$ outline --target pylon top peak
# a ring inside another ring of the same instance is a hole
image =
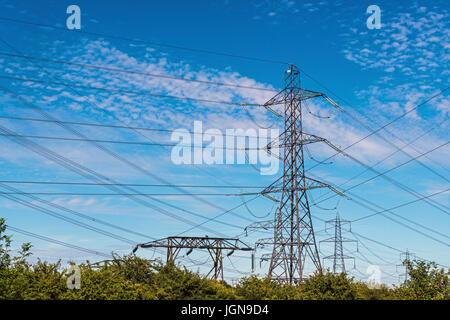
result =
[[[299,74],[299,70],[294,64],[290,64],[289,68],[285,71],[285,73],[289,73],[293,72],[294,76],[295,75]]]

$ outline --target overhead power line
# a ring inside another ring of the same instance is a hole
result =
[[[4,192],[0,192],[0,196],[1,196],[7,199],[45,214],[75,225],[112,238],[117,240],[131,245],[135,245],[138,241],[133,241],[110,232],[97,228],[85,223],[76,220],[65,216],[52,210],[46,208],[33,203],[29,201],[24,200],[9,194],[5,194]]]
[[[168,184],[167,179],[162,178],[146,169],[123,157],[122,157],[113,151],[102,146],[94,142],[89,142],[98,149],[120,161],[145,175],[150,177],[162,183]],[[1,87],[0,88],[9,95],[21,102],[45,117],[49,119],[56,120],[55,118],[27,100],[8,89]],[[87,137],[75,129],[60,123],[58,123],[59,126],[73,134],[79,136],[80,138],[87,139]],[[149,197],[154,201],[162,203],[170,207],[173,207],[184,212],[188,212],[191,214],[198,216],[203,216],[176,206],[170,204],[154,197]],[[222,211],[227,211],[224,208],[199,197],[195,197],[197,200]],[[101,179],[105,179],[105,177],[92,170],[87,169],[89,173],[101,177]],[[17,134],[5,128],[4,127],[0,133],[11,134]],[[229,213],[251,222],[252,220],[231,212]],[[189,193],[181,188],[173,187],[177,190],[183,193]],[[130,191],[135,192],[137,191],[130,187],[125,187]],[[82,166],[72,161],[70,165]],[[23,138],[19,139],[19,143],[24,142]],[[113,181],[112,179],[106,178],[106,181]],[[40,149],[44,148],[38,145]],[[66,158],[63,162],[67,162]]]
[[[447,117],[436,125],[427,130],[403,146],[402,145],[402,149],[403,149],[409,146],[417,141],[437,128],[441,127],[443,124],[449,120],[449,118]],[[399,150],[396,150],[377,162],[371,167],[375,167],[382,163],[393,156],[399,152]],[[347,180],[343,183],[339,185],[340,188],[344,185],[360,176],[366,172],[370,170],[366,168],[365,170],[353,176],[349,179]],[[316,205],[321,203],[332,198],[334,198],[335,194],[333,194],[327,198],[323,199],[319,201],[316,201]],[[318,198],[322,198],[328,194],[330,193],[328,192],[323,195],[323,196]],[[352,188],[356,187],[355,185],[350,188]],[[426,155],[423,156],[426,157]]]
[[[119,129],[126,129],[130,130],[162,132],[166,132],[171,133],[176,132],[180,129],[172,129],[154,128],[142,127],[114,125],[109,124],[91,123],[86,122],[66,121],[58,120],[42,119],[26,117],[8,116],[0,115],[0,119],[4,119],[24,121],[38,122],[49,123],[60,123],[65,124],[85,126],[106,128]],[[206,132],[202,132],[202,135],[207,136],[212,136],[235,137],[241,137],[248,138],[248,136],[235,134],[231,135],[225,133],[218,134],[210,133]],[[196,132],[187,130],[186,132],[192,135],[196,134]],[[271,137],[258,137],[258,139],[271,139]]]
[[[243,196],[249,194],[241,193],[201,193],[185,194],[163,193],[104,193],[82,192],[0,192],[0,194],[11,195],[19,194],[24,195],[22,194],[29,195],[41,195],[64,196],[126,196],[124,195],[131,196],[189,196],[193,197],[194,196]],[[255,195],[253,193],[249,195]]]
[[[413,189],[394,179],[382,173],[377,170],[354,157],[344,151],[350,147],[350,146],[343,149],[338,149],[338,153],[331,156],[323,161],[327,161],[340,153],[346,157],[359,164],[374,173],[378,176],[382,178],[401,189],[417,198],[423,197],[423,195]],[[424,202],[428,203],[431,206],[447,214],[448,214],[448,211],[441,208],[442,207],[447,208],[446,206],[439,203],[433,200],[424,198]],[[318,165],[316,165],[308,169],[310,170]],[[362,141],[363,139],[358,140]],[[417,158],[421,156],[415,157]]]
[[[65,212],[90,221],[101,224],[108,227],[114,228],[118,230],[132,234],[136,236],[143,237],[149,239],[154,239],[154,238],[146,234],[141,233],[134,230],[129,229],[122,226],[119,226],[98,218],[95,218],[68,208],[56,203],[44,200],[40,198],[34,196],[28,193],[26,193],[16,188],[14,188],[0,182],[0,186],[12,193],[20,194],[25,195],[29,198],[34,202],[39,202],[46,205]],[[38,208],[32,207],[36,210]]]
[[[388,265],[393,265],[394,263],[388,261],[383,258],[374,252],[374,250],[372,250],[354,233],[352,233],[355,238],[357,239],[358,243],[359,243],[371,254],[375,257],[384,262]],[[371,263],[366,257],[367,262],[373,265],[372,261]]]
[[[95,182],[104,183],[111,182],[117,185],[120,184],[116,181],[106,177],[98,173],[60,155],[24,138],[12,137],[7,137],[13,141],[42,156],[83,177]],[[125,195],[129,198],[137,203],[154,210],[162,214],[173,218],[190,225],[196,225],[196,223],[184,217],[181,217],[171,212],[161,208],[140,198],[130,195]],[[204,219],[209,219],[207,217],[171,204],[154,197],[148,196],[150,199],[194,216],[200,217]],[[115,186],[104,185],[105,187],[115,192],[123,193],[123,190]],[[0,125],[0,132],[9,133],[14,133]],[[123,186],[121,187],[132,192],[139,192],[132,187]],[[216,230],[204,227],[201,227],[206,231],[221,234]],[[240,226],[235,225],[224,222],[216,222],[240,228]]]
[[[77,250],[83,252],[102,257],[110,259],[115,257],[110,254],[108,254],[94,250],[85,248],[48,237],[27,231],[13,226],[7,225],[6,228],[14,232],[18,233],[41,240],[52,243],[62,246]],[[229,268],[222,268],[229,272],[240,272]],[[190,261],[194,261],[198,265],[203,265],[196,260],[189,258]],[[154,250],[161,254],[166,253],[159,250]],[[186,257],[179,257],[183,260],[187,260]]]
[[[265,62],[284,64],[290,64],[286,62],[268,59],[254,58],[246,56],[236,55],[224,53],[216,52],[218,51],[204,50],[191,48],[167,44],[147,41],[138,39],[134,39],[112,35],[108,35],[100,33],[89,32],[78,30],[67,30],[66,28],[54,26],[46,24],[32,22],[18,19],[14,19],[5,17],[0,17],[0,20],[23,24],[49,28],[65,31],[76,32],[93,35],[105,37],[134,42],[145,43],[159,46],[185,50],[225,56]],[[324,85],[302,69],[300,68],[301,72],[303,73],[312,80],[327,90],[335,96],[344,101],[346,101],[341,98],[331,90]],[[347,103],[350,107],[354,108],[352,105]],[[352,117],[352,115],[342,110],[350,116]],[[366,124],[362,124],[363,126],[367,128]],[[359,121],[357,118],[353,120]],[[27,56],[22,55],[23,58]],[[388,140],[387,142],[391,144]],[[393,145],[397,148],[399,147]]]
[[[96,109],[101,111],[109,115],[123,125],[128,126],[125,122],[117,117],[114,113],[109,111],[106,109],[99,106],[93,101],[88,97],[84,97],[80,92],[70,87],[67,88],[78,96],[86,98],[86,101],[93,105]],[[193,167],[198,170],[204,172],[210,176],[225,183],[231,184],[227,182],[223,178],[213,174],[201,167],[194,165]],[[33,64],[40,68],[44,72],[49,75],[49,77],[53,79],[58,80],[59,79],[55,77],[44,68],[32,60],[28,60]],[[0,39],[5,45],[15,52],[19,54],[23,55],[19,50],[4,40]],[[154,142],[150,138],[138,130],[128,127],[130,129],[139,135],[152,142]],[[238,216],[237,214],[231,211],[230,214]],[[47,119],[52,120],[57,120],[52,118],[46,117]],[[168,147],[160,146],[163,148],[167,148]],[[224,211],[229,213],[229,210]],[[177,207],[171,206],[175,208]],[[57,124],[60,125],[60,123]]]
[[[426,152],[422,153],[414,158],[400,164],[389,169],[388,170],[374,176],[350,187],[346,189],[342,189],[345,190],[342,192],[347,192],[374,179],[378,177],[401,167],[409,163],[415,159],[426,155],[449,144],[450,142],[450,141],[448,141]],[[327,198],[316,203],[320,203],[331,198],[331,196]],[[422,196],[422,197],[417,199],[427,199],[430,197],[426,196]],[[444,211],[448,216],[449,214],[450,213]]]
[[[230,212],[230,211],[235,209],[240,206],[240,205],[236,207],[226,211],[224,212]],[[74,90],[71,90],[74,92],[79,95],[79,93]],[[187,212],[189,211],[183,210],[181,211]],[[175,208],[177,207],[175,206],[170,206]],[[247,200],[250,201],[254,199],[249,199],[251,200]],[[111,179],[107,179],[110,181],[111,181]],[[170,204],[165,203],[168,205]],[[235,214],[232,212],[231,212],[231,213]],[[46,72],[45,69],[44,71]],[[156,200],[158,199],[153,199]],[[161,202],[160,200],[159,202]],[[212,220],[211,218],[210,220]]]
[[[418,225],[426,229],[431,229],[427,227],[408,219],[404,217],[399,216],[393,213],[391,209],[387,209],[375,203],[353,193],[349,191],[346,194],[351,197],[350,200],[363,207],[375,213],[380,214],[384,217],[392,221],[426,237],[434,241],[442,244],[448,246],[449,244],[442,241],[430,235],[415,228],[398,221],[387,214],[383,213],[385,211],[389,212],[390,214],[395,215],[399,217],[404,220],[406,220],[411,223]],[[322,178],[317,177],[334,188],[339,188],[331,183]],[[372,208],[375,207],[383,211],[379,213],[377,209]],[[309,175],[316,177],[315,175],[311,173]],[[423,199],[417,199],[418,202]],[[401,205],[397,207],[404,206]]]
[[[385,247],[397,252],[402,253],[405,251],[397,248],[395,248],[389,245],[374,239],[368,238],[368,237],[355,232],[356,231],[351,231],[351,233],[355,234],[360,237],[377,244],[381,246]],[[450,267],[450,266],[444,265],[437,263],[435,263],[439,266],[449,269]],[[430,260],[422,258],[417,256],[417,258],[426,261],[430,261]]]
[[[152,200],[168,206],[175,209],[197,216],[202,216],[193,212],[168,203],[157,198],[149,197]],[[32,107],[47,118],[47,119],[55,121],[56,119],[50,116],[35,106],[30,104],[10,91],[6,90],[10,94],[17,99]],[[227,210],[201,199],[197,197],[196,198],[209,205],[219,209],[223,212],[229,213],[233,215],[246,220],[251,221],[251,220],[241,216],[231,210]],[[114,114],[100,107],[94,102],[89,99],[86,100],[97,108],[103,112],[110,114],[113,118],[124,124],[122,120],[118,119]],[[65,126],[58,122],[57,123],[61,126],[67,130],[80,136],[85,137],[82,135],[72,128]],[[20,54],[22,53],[5,41],[1,40],[2,42],[14,51]],[[47,70],[39,65],[32,61],[31,62],[36,65],[46,73],[52,78],[54,78]],[[82,97],[84,96],[81,93],[74,89],[69,87],[69,90]],[[130,198],[145,205],[148,206],[150,205],[144,201],[144,202],[140,199],[136,199]],[[132,130],[145,138],[150,140],[147,136],[136,130]],[[153,206],[154,209],[161,212],[160,208]],[[162,179],[154,174],[152,176],[160,180]],[[104,149],[94,143],[94,145],[104,151]],[[217,177],[205,171],[207,173],[217,179]],[[227,223],[217,221],[223,224],[232,225]],[[134,191],[131,187],[126,187],[132,191]],[[195,168],[201,170],[201,168],[195,166]],[[212,221],[214,220],[208,219],[206,221]],[[163,214],[172,214],[167,212]],[[206,227],[200,226],[201,229]],[[220,180],[225,181],[221,177]],[[217,234],[221,235],[221,234],[216,231]],[[109,178],[108,181],[112,181]]]
[[[135,145],[152,146],[164,146],[171,147],[194,148],[208,149],[233,150],[241,151],[248,150],[264,150],[267,148],[253,147],[245,147],[241,148],[237,147],[232,147],[209,145],[198,145],[192,144],[190,145],[186,144],[186,145],[174,143],[160,143],[152,142],[130,141],[107,140],[95,139],[74,138],[66,137],[52,137],[48,136],[28,135],[16,135],[21,137],[33,139],[54,140],[66,141],[85,142],[94,142],[99,143],[118,144]],[[272,146],[271,144],[271,148],[280,148],[276,145]],[[6,134],[0,134],[0,136],[9,136]]]
[[[306,170],[309,171],[321,164],[335,157],[340,154],[345,156],[359,164],[363,166],[367,169],[379,175],[384,179],[396,186],[409,193],[417,198],[423,198],[423,195],[406,186],[402,183],[390,177],[386,176],[373,168],[375,166],[370,166],[359,160],[344,151],[351,147],[363,141],[369,137],[398,120],[417,109],[421,106],[428,102],[437,97],[449,89],[450,87],[447,87],[418,104],[401,115],[390,121],[377,129],[372,131],[367,135],[344,148],[339,148],[331,144],[330,142],[323,139],[328,145],[337,151],[337,152],[319,163],[318,163]],[[431,199],[424,198],[423,201],[433,207],[447,214],[448,214],[448,211],[441,208],[440,206],[447,208],[447,207]],[[277,179],[280,180],[281,178]]]
[[[138,39],[129,38],[115,35],[111,35],[102,33],[85,31],[86,30],[68,30],[67,28],[55,26],[47,24],[39,23],[17,19],[10,18],[4,17],[0,17],[0,20],[12,22],[22,24],[35,26],[40,27],[44,27],[67,32],[73,33],[77,33],[96,36],[125,41],[146,44],[154,46],[164,47],[169,48],[182,50],[207,54],[235,58],[252,61],[264,62],[268,63],[277,64],[287,65],[290,63],[287,62],[271,59],[260,58],[233,54],[210,50],[199,49],[175,45]]]
[[[179,236],[200,227],[209,222],[214,221],[220,217],[223,216],[231,211],[243,206],[247,206],[248,203],[255,200],[256,199],[261,195],[259,194],[254,197],[244,201],[240,204],[232,208],[222,212],[210,218],[210,219],[200,223],[181,232],[176,235]],[[235,236],[235,238],[240,238],[237,236]]]
[[[413,224],[415,224],[430,231],[450,239],[450,237],[447,235],[430,228],[427,227],[422,224],[417,223],[411,220],[389,211],[393,210],[415,203],[421,200],[422,199],[417,199],[404,203],[400,204],[396,206],[390,208],[375,212],[375,213],[358,218],[352,220],[352,222],[356,222],[362,220],[381,214],[385,212],[389,212],[392,214]],[[433,197],[450,191],[450,189],[446,189],[446,190],[439,191],[425,197],[428,198]]]
[[[71,87],[81,89],[94,90],[110,92],[128,94],[142,96],[147,96],[161,98],[166,98],[179,100],[194,101],[209,103],[229,105],[236,106],[245,106],[266,107],[262,104],[252,103],[238,103],[229,101],[225,101],[188,97],[169,95],[151,93],[151,92],[120,89],[93,86],[89,86],[77,84],[54,81],[34,79],[22,78],[4,75],[0,75],[0,79],[4,79],[25,82],[41,83],[45,84],[62,86],[67,87]]]
[[[162,78],[172,80],[190,82],[201,83],[211,85],[231,87],[237,88],[257,90],[263,91],[276,92],[276,90],[267,88],[248,86],[230,83],[218,82],[203,80],[195,79],[183,78],[167,75],[144,72],[123,69],[114,67],[100,66],[95,65],[72,62],[65,61],[61,60],[50,59],[32,56],[25,55],[11,54],[13,53],[0,52],[0,55],[19,58],[23,58],[31,60],[61,64],[93,69],[131,74],[146,76],[151,77]]]
[[[98,251],[81,247],[71,244],[54,239],[34,233],[18,228],[8,225],[7,224],[6,228],[12,231],[28,236],[33,237],[38,239],[56,244],[67,247],[73,249],[85,252],[90,254],[108,258],[110,258],[113,256]]]
[[[412,227],[409,225],[395,219],[391,216],[392,215],[394,215],[413,224],[417,225],[425,229],[430,230],[435,233],[440,234],[440,233],[430,228],[406,218],[398,215],[389,210],[390,215],[380,212],[377,211],[365,205],[363,206],[378,214],[380,214],[387,219],[391,220],[397,224],[402,226],[419,234],[420,234],[425,237],[443,245],[447,247],[449,246],[449,243],[443,241],[437,238],[417,229],[417,228]],[[367,200],[364,201],[368,203],[379,208],[383,208]],[[355,203],[359,203],[360,204],[358,200],[352,199]],[[361,197],[357,197],[360,198],[361,200]],[[356,195],[351,195],[354,196]],[[383,211],[386,209],[382,210]]]
[[[185,188],[212,188],[247,189],[259,189],[267,187],[265,186],[254,186],[238,185],[240,186],[232,185],[205,185],[171,184],[150,184],[128,183],[116,183],[118,184],[110,183],[100,183],[78,182],[73,182],[51,181],[36,181],[14,180],[0,180],[0,183],[23,184],[53,185],[72,185],[95,186],[102,186],[106,185],[117,186],[124,186],[147,187],[171,187],[175,186]]]
[[[423,198],[425,202],[439,210],[449,215],[448,207],[444,205],[432,200],[425,197],[420,193],[411,188],[410,188],[386,175],[388,173],[423,156],[443,147],[449,144],[450,140],[442,144],[409,160],[390,169],[384,172],[380,172],[372,168],[374,167],[366,164],[352,156],[347,153],[343,152],[343,155],[349,158],[359,164],[362,165],[372,172],[376,173],[376,175],[357,185],[358,186],[368,182],[378,177],[381,177],[396,186],[419,199],[419,198]],[[348,190],[353,189],[353,187],[346,189]],[[442,207],[448,210],[445,210],[440,207]]]
[[[341,97],[331,90],[324,85],[319,81],[307,73],[303,70],[300,71],[320,86],[329,92],[334,96],[344,102],[350,107],[368,120],[372,121],[368,116],[364,114],[357,108],[356,108],[345,99]],[[379,130],[373,133],[378,137],[399,151],[411,158],[413,156],[401,148],[399,147],[388,139],[387,139],[378,132]],[[339,109],[341,111],[363,127],[370,132],[373,132],[374,130],[343,108]],[[442,178],[444,177],[439,173],[422,162],[418,160],[417,161],[419,164],[434,174]],[[406,144],[405,142],[391,131],[387,130],[386,126],[380,129],[387,131],[386,132],[390,135],[402,142]],[[442,94],[445,91],[450,88],[448,87],[441,91],[438,95]],[[413,146],[410,147],[417,152],[420,152]],[[408,113],[414,110],[411,110],[406,113]],[[430,100],[435,98],[433,96]],[[445,177],[444,180],[448,181]],[[425,103],[429,101],[428,99]],[[403,117],[404,115],[400,116]]]

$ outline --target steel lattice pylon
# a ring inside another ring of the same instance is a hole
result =
[[[322,259],[329,259],[333,260],[333,268],[332,270],[335,275],[342,272],[346,273],[345,264],[345,259],[353,259],[355,266],[355,261],[354,257],[348,256],[344,254],[343,242],[355,242],[357,245],[358,243],[356,240],[344,238],[342,236],[342,224],[350,224],[350,221],[346,220],[342,220],[339,215],[339,213],[336,213],[336,219],[326,221],[326,224],[330,223],[334,225],[334,237],[323,240],[321,242],[334,242],[334,251],[333,255],[326,256]],[[358,245],[357,250],[358,252]]]
[[[189,255],[193,249],[203,249],[207,250],[213,262],[213,266],[210,270],[206,277],[212,276],[213,279],[219,279],[223,280],[223,250],[227,250],[229,251],[227,255],[230,256],[235,250],[247,251],[251,251],[253,250],[240,240],[235,238],[202,237],[171,236],[166,238],[145,243],[139,244],[134,248],[133,253],[134,253],[140,248],[167,248],[167,263],[173,263],[182,249],[189,249],[186,255]]]
[[[404,279],[405,283],[408,279],[409,273],[410,272],[409,267],[407,262],[411,262],[413,260],[411,259],[415,257],[415,254],[406,249],[406,250],[407,251],[400,253],[400,257],[402,264],[400,265],[395,266],[397,267],[401,266],[405,267],[405,273],[400,275],[400,277],[404,276]]]
[[[333,263],[333,273],[337,273],[339,269],[343,272],[345,272],[344,254],[342,241],[341,222],[339,218],[339,217],[338,213],[336,218],[335,233],[335,240]]]
[[[281,179],[281,187],[273,184],[260,193],[267,197],[273,199],[269,194],[281,192],[281,198],[273,221],[258,222],[245,228],[274,229],[274,235],[273,239],[261,239],[255,245],[261,247],[272,244],[273,248],[270,260],[269,275],[275,280],[285,281],[291,283],[303,280],[305,265],[309,260],[313,264],[316,270],[322,270],[321,263],[315,237],[308,199],[307,190],[326,187],[344,197],[341,192],[320,181],[310,178],[305,175],[303,147],[308,144],[318,142],[324,142],[335,150],[339,149],[323,138],[307,133],[303,131],[302,111],[302,101],[318,97],[322,97],[334,107],[340,109],[338,105],[324,94],[301,88],[300,83],[300,71],[292,64],[285,74],[285,88],[262,106],[284,120],[284,130],[278,139],[278,147],[283,148],[283,175]],[[273,109],[271,106],[284,104],[284,112],[280,113]],[[274,145],[272,141],[265,149],[270,153]],[[261,260],[269,260],[268,255],[263,255]]]
[[[306,258],[310,258],[317,269],[322,269],[313,229],[306,190],[308,186],[305,176],[304,167],[304,159],[302,143],[304,139],[302,121],[300,74],[296,67],[292,66],[286,73],[285,82],[285,106],[284,111],[285,129],[283,135],[284,153],[283,186],[280,204],[275,216],[274,227],[274,242],[272,255],[270,263],[269,272],[274,278],[287,280],[292,283],[295,278],[303,279],[303,271]]]

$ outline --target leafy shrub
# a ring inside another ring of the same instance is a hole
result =
[[[60,262],[54,263],[38,260],[34,265],[26,261],[30,254],[31,244],[27,243],[22,245],[16,257],[11,255],[11,236],[5,236],[6,225],[4,219],[0,219],[0,299],[37,299],[110,300],[195,299],[241,299],[262,300],[271,299],[346,300],[363,299],[367,300],[382,299],[450,299],[449,272],[437,268],[436,264],[417,260],[404,262],[409,271],[409,279],[398,287],[390,288],[383,286],[376,288],[369,288],[365,283],[355,281],[344,273],[336,275],[329,272],[323,273],[317,272],[311,277],[296,285],[274,281],[269,277],[259,278],[254,275],[240,279],[236,286],[231,286],[225,282],[208,279],[179,265],[171,264],[164,265],[159,261],[143,259],[133,255],[117,256],[107,263],[99,265],[93,265],[88,262],[78,265],[81,272],[81,289],[70,290],[67,286],[67,270],[61,267]]]

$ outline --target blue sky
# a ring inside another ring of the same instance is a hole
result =
[[[122,1],[44,1],[0,1],[1,17],[65,28],[67,5],[76,4],[81,8],[81,31],[145,40],[150,42],[294,63],[315,80],[303,75],[302,84],[305,88],[326,93],[361,123],[319,101],[311,101],[307,107],[320,118],[305,113],[305,131],[324,137],[343,149],[369,134],[367,128],[378,129],[448,86],[450,52],[449,13],[444,1],[377,1],[195,1],[138,1],[132,4]],[[268,90],[226,87],[65,65],[0,55],[1,76],[24,78],[213,100],[263,104],[282,86],[286,65],[255,61],[91,35],[0,20],[0,53],[8,53],[194,79],[263,88]],[[350,155],[371,166],[382,160],[374,169],[383,172],[399,166],[385,175],[410,189],[408,193],[386,179],[376,178],[352,190],[357,195],[379,206],[368,206],[379,211],[448,189],[449,165],[448,128],[449,100],[447,91],[378,133],[383,137],[371,136],[347,150]],[[0,87],[8,89],[60,120],[164,129],[192,128],[195,120],[202,121],[205,129],[256,128],[242,107],[101,91],[0,78]],[[33,139],[39,144],[62,156],[121,183],[160,184],[155,175],[173,184],[266,186],[281,175],[262,176],[248,165],[175,165],[170,161],[170,147],[107,144],[103,145],[146,171],[140,171],[86,142]],[[352,231],[402,251],[408,249],[423,258],[450,266],[449,244],[448,192],[429,198],[439,204],[418,201],[392,211],[410,221],[385,213],[403,224],[396,223],[379,214],[353,223]],[[178,234],[191,226],[122,196],[46,196],[38,197],[87,215],[157,238]],[[208,203],[187,196],[175,195],[161,198],[166,204],[145,198],[151,206],[157,206],[197,224],[206,220],[191,213],[211,217],[239,205],[233,214],[225,214],[219,219],[232,225],[210,222],[203,226],[210,228],[189,230],[190,235],[218,234],[236,237],[250,221],[271,219],[274,209],[272,201],[261,197],[242,206],[250,197],[203,197]],[[46,215],[4,198],[0,202],[1,213],[12,226],[102,252],[129,252],[132,246]],[[1,136],[0,152],[1,180],[91,182],[85,178]],[[349,270],[356,278],[367,279],[366,268],[372,264],[381,266],[383,282],[396,283],[402,270],[395,267],[401,260],[398,252],[360,237],[359,253],[350,242],[345,253],[356,258],[356,269]],[[324,220],[333,219],[337,209],[343,219],[353,220],[374,213],[354,200],[333,198],[311,208],[318,241],[330,237],[323,230]],[[170,133],[80,126],[71,126],[91,139],[170,143]],[[315,166],[314,160],[306,158],[306,168],[314,167],[310,173],[338,186],[366,169],[345,156],[337,156],[332,164]],[[54,124],[0,118],[0,125],[19,134],[76,138],[72,133]],[[99,260],[94,256],[15,234],[16,241],[33,241],[36,255],[50,259]],[[67,186],[7,184],[26,192],[111,193],[102,186]],[[41,114],[1,90],[1,116],[44,118]],[[240,253],[225,261],[227,278],[231,280],[250,270],[249,254]],[[254,108],[247,110],[259,125],[282,128],[283,123],[268,112]],[[376,3],[381,9],[381,29],[368,30],[366,7]],[[315,159],[324,159],[334,154],[326,145],[314,145],[309,148]],[[141,243],[146,239],[71,216],[76,219]],[[206,253],[194,253],[186,263],[196,270],[207,258]],[[139,191],[151,193],[180,193],[173,188],[141,187]],[[343,186],[352,186],[377,175],[369,170]],[[199,188],[189,192],[229,193],[229,189]],[[312,202],[329,197],[327,191],[315,191],[310,194]],[[241,239],[249,244],[269,234],[252,234]],[[404,148],[404,152],[421,160],[405,164],[410,158],[391,145]],[[256,273],[263,274],[267,269],[267,263],[260,268],[258,261]],[[330,254],[332,248],[322,245],[323,256]],[[152,252],[138,251],[144,256],[152,257]],[[257,258],[268,249],[257,251]],[[354,266],[348,260],[348,270]],[[354,239],[352,232],[345,237]],[[437,148],[424,156],[420,154]]]

